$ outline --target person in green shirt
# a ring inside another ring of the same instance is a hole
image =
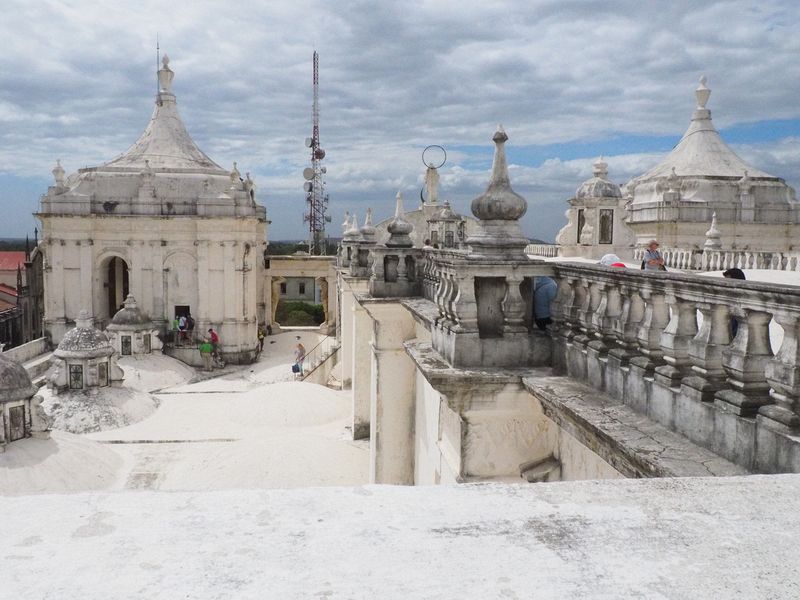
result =
[[[205,371],[212,371],[212,355],[213,347],[210,341],[205,337],[199,346],[199,350],[202,358]]]

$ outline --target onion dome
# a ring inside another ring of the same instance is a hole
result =
[[[354,213],[351,217],[350,221],[349,226],[345,231],[343,235],[343,241],[354,242],[360,241],[360,233],[357,222],[357,215]]]
[[[108,330],[121,329],[137,329],[152,326],[152,324],[149,317],[139,309],[133,295],[129,293],[124,303],[124,307],[115,314],[107,328]]]
[[[619,186],[608,179],[608,166],[601,156],[593,165],[593,177],[581,184],[576,191],[575,196],[577,199],[590,198],[621,198],[622,196]]]
[[[386,226],[390,236],[385,245],[394,248],[409,248],[413,247],[413,242],[410,237],[410,234],[414,229],[412,224],[405,219],[405,215],[402,196],[401,192],[398,192],[396,198],[396,208],[395,215]]]
[[[496,145],[491,177],[486,191],[472,201],[471,206],[472,213],[480,220],[494,220],[515,221],[519,219],[527,212],[527,201],[511,188],[504,145],[509,138],[500,124],[497,129],[492,139]]]
[[[370,243],[374,243],[376,240],[376,229],[373,225],[372,220],[372,209],[367,207],[365,221],[363,226],[359,230],[361,236],[364,242]]]
[[[12,401],[29,398],[36,394],[36,388],[32,385],[30,377],[24,367],[11,359],[6,357],[4,353],[0,352],[0,402],[7,401]]]
[[[99,356],[112,355],[113,349],[106,334],[93,326],[91,318],[86,310],[81,310],[79,316],[76,320],[76,327],[65,334],[54,353],[59,358],[91,358]]]

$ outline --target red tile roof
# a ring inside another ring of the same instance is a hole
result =
[[[0,283],[0,292],[1,292],[17,297],[18,295],[17,289],[15,287],[2,283]]]
[[[25,256],[25,251],[0,251],[0,271],[16,271],[19,265],[24,268]]]

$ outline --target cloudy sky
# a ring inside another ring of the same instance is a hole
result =
[[[156,35],[176,74],[173,86],[183,119],[198,145],[219,164],[251,172],[272,222],[271,239],[303,238],[302,168],[309,162],[303,141],[311,129],[311,59],[314,48],[320,52],[321,140],[326,152],[333,235],[339,235],[343,213],[372,206],[379,219],[390,214],[397,190],[404,191],[409,208],[417,203],[423,175],[421,152],[427,144],[440,144],[449,150],[440,195],[467,213],[470,200],[485,189],[492,152],[491,136],[498,122],[508,131],[512,184],[530,203],[522,226],[530,236],[551,240],[564,221],[565,202],[591,173],[591,162],[602,153],[610,166],[610,177],[621,184],[653,165],[673,147],[689,123],[698,77],[707,74],[714,120],[726,140],[749,162],[796,185],[800,184],[800,13],[796,0],[758,2],[527,0],[517,2],[456,0],[388,2],[346,1],[110,1],[3,0],[0,38],[0,236],[20,237],[33,230],[38,199],[52,180],[50,169],[59,157],[68,172],[113,158],[137,139],[150,117],[156,85]]]

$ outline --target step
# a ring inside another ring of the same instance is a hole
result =
[[[530,393],[541,402],[544,413],[560,427],[627,477],[666,477],[731,476],[748,474],[747,470],[694,443],[630,408],[617,399],[568,377],[559,376],[523,377],[523,383]]]

